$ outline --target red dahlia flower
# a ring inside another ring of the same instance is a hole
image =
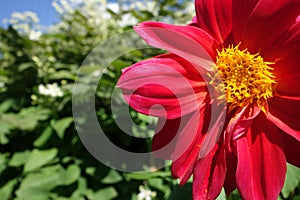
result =
[[[215,199],[224,185],[227,195],[237,188],[244,199],[276,199],[284,183],[286,171],[286,161],[300,168],[300,116],[300,66],[299,62],[300,48],[300,0],[196,0],[196,15],[191,25],[179,26],[155,22],[145,22],[135,27],[136,32],[150,45],[167,50],[170,53],[140,62],[124,70],[118,84],[130,106],[142,113],[159,117],[158,132],[153,139],[153,148],[159,157],[173,159],[172,170],[173,176],[179,178],[181,184],[185,184],[193,173],[193,199]],[[217,109],[219,117],[212,117]],[[226,106],[219,112],[222,105]],[[158,151],[164,149],[163,153]]]

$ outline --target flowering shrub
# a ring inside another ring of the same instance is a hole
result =
[[[14,199],[18,200],[37,199],[79,200],[86,199],[96,200],[121,199],[192,199],[192,189],[190,180],[183,186],[179,186],[178,182],[172,178],[170,166],[151,173],[125,173],[108,167],[97,160],[86,150],[81,141],[75,128],[72,112],[72,95],[74,83],[78,78],[78,69],[93,48],[113,35],[132,29],[132,26],[143,21],[160,21],[182,25],[190,22],[195,11],[193,2],[172,0],[142,1],[137,2],[111,3],[99,0],[84,1],[56,0],[52,3],[60,18],[59,22],[48,27],[42,27],[36,15],[30,12],[14,14],[7,22],[10,26],[5,29],[0,27],[0,164],[0,197],[4,200]],[[111,94],[121,74],[121,69],[132,65],[137,62],[165,52],[158,49],[138,49],[120,57],[112,62],[102,76],[95,95],[95,107],[97,118],[108,138],[120,147],[129,151],[144,152],[151,150],[151,139],[141,139],[128,136],[116,125],[111,109]],[[298,185],[300,173],[297,168],[289,165],[285,184],[279,198],[284,199],[299,198],[300,189]],[[88,75],[87,85],[95,77],[99,76],[99,69],[105,66],[94,65],[82,72]],[[149,123],[147,117],[130,109],[131,116],[136,123],[142,125]],[[151,135],[150,130],[142,127],[129,127],[134,136]],[[234,190],[230,199],[240,199],[238,192]],[[76,102],[85,102],[87,98],[83,93]],[[226,199],[225,191],[222,191],[218,199]]]

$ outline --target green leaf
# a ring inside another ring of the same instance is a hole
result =
[[[59,70],[61,71],[57,71],[49,76],[49,79],[52,80],[57,80],[66,79],[75,80],[76,77],[71,73],[69,72],[71,71],[63,70]]]
[[[23,63],[18,66],[18,71],[21,72],[22,72],[31,67],[34,67],[34,64],[30,62],[26,63]]]
[[[1,175],[3,171],[7,168],[7,159],[8,161],[7,155],[3,154],[0,154],[0,175]]]
[[[101,182],[101,183],[108,184],[114,184],[120,182],[122,180],[122,176],[116,171],[117,170],[111,169],[107,175],[107,176],[102,179]]]
[[[34,142],[35,143],[33,143],[35,147],[42,147],[45,143],[46,145],[46,143],[51,136],[53,131],[52,130],[51,126],[48,126]]]
[[[0,124],[5,123],[15,128],[15,129],[28,130],[33,130],[38,124],[40,120],[44,120],[47,119],[50,113],[50,110],[36,107],[30,107],[28,108],[23,108],[20,113],[16,114],[17,113],[8,113],[2,114],[0,120]]]
[[[0,196],[2,200],[6,200],[11,199],[11,195],[13,191],[13,189],[15,185],[17,182],[17,180],[15,179],[11,179],[13,180],[8,181],[5,185],[0,188]]]
[[[73,121],[73,118],[71,117],[67,117],[59,120],[53,120],[51,121],[51,125],[56,132],[59,138],[63,138],[64,136],[65,131],[70,125]]]
[[[0,144],[4,145],[5,144],[9,143],[8,133],[9,134],[11,130],[12,128],[13,130],[13,126],[9,124],[1,122],[1,118],[0,120]]]
[[[51,195],[50,191],[58,186],[69,185],[73,183],[80,178],[80,168],[76,165],[71,165],[65,170],[62,166],[58,165],[53,165],[55,166],[51,166],[43,168],[39,171],[34,173],[30,173],[25,177],[16,193],[19,198],[24,199],[30,199],[34,198],[47,199]]]
[[[78,165],[74,164],[72,165],[70,165],[65,171],[61,172],[61,184],[64,185],[68,185],[76,181],[80,176],[81,171]]]
[[[53,149],[43,150],[34,149],[31,153],[28,159],[28,160],[25,164],[24,168],[24,172],[32,171],[33,170],[37,169],[42,166],[48,163],[53,160],[56,156],[58,152],[58,150],[54,148]]]
[[[222,188],[222,190],[220,194],[219,195],[216,200],[226,200],[227,199],[226,194],[224,188]]]
[[[78,185],[77,190],[72,194],[75,196],[85,195],[88,190],[87,181],[85,178],[81,177],[79,177],[78,181]]]
[[[95,176],[94,175],[96,171],[96,168],[94,167],[87,167],[85,170],[86,173],[91,176]]]
[[[0,113],[4,113],[5,112],[10,108],[11,108],[14,103],[12,99],[10,99],[3,101],[0,105]]]
[[[155,189],[157,191],[162,191],[160,192],[164,195],[164,199],[168,199],[170,197],[171,191],[170,187],[168,185],[164,185],[164,180],[161,178],[150,178],[152,179],[148,179],[147,182],[148,183],[150,188],[153,189]]]
[[[119,59],[117,60],[112,63],[114,67],[115,67],[118,72],[122,71],[120,70],[131,65],[133,63]]]
[[[28,159],[31,154],[31,152],[27,150],[23,152],[17,152],[13,154],[13,156],[9,162],[9,166],[16,167],[18,167],[24,165]]]
[[[288,164],[287,165],[287,170],[285,183],[282,190],[282,194],[284,198],[288,198],[291,193],[292,192],[294,191],[298,184],[300,180],[300,169],[292,165]]]
[[[51,111],[49,109],[45,109],[37,107],[31,107],[23,109],[22,109],[20,113],[19,114],[20,119],[22,119],[22,126],[20,126],[21,129],[26,130],[32,130],[35,128],[39,121],[45,120],[48,119],[49,115]]]
[[[118,196],[118,193],[114,187],[109,187],[102,189],[98,191],[94,194],[94,198],[92,199],[99,200],[109,200],[114,198]]]
[[[171,177],[171,172],[167,171],[165,172],[161,171],[157,171],[157,172],[140,173],[130,173],[124,174],[125,178],[129,180],[133,179],[136,180],[144,180],[156,177]]]
[[[58,185],[57,180],[56,171],[52,170],[51,171],[48,167],[48,172],[43,171],[42,173],[36,174],[29,174],[22,182],[19,188],[16,192],[17,196],[21,198],[22,199],[30,199],[34,198],[47,199],[48,194],[49,196],[49,191],[54,188]]]

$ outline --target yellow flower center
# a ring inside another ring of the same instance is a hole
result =
[[[268,66],[275,63],[265,62],[262,57],[258,54],[250,54],[247,49],[243,50],[239,50],[239,45],[235,46],[232,45],[227,48],[223,48],[222,51],[218,51],[216,62],[216,68],[221,80],[217,81],[216,77],[213,78],[211,83],[218,90],[222,90],[225,95],[221,99],[225,97],[230,109],[238,107],[243,107],[256,101],[259,107],[266,113],[265,103],[267,99],[273,96],[275,82],[274,78],[275,78],[271,71],[274,69]]]

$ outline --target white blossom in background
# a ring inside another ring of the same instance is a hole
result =
[[[11,25],[14,29],[18,31],[19,33],[27,35],[31,40],[38,40],[42,33],[41,30],[41,28],[38,23],[39,23],[39,19],[36,13],[30,11],[27,11],[23,12],[16,12],[12,13],[9,19],[5,19],[4,18],[3,23]]]
[[[29,32],[29,35],[28,35],[31,40],[38,40],[42,34],[42,32],[40,31],[35,31],[33,30]]]
[[[57,83],[52,83],[54,84],[48,84],[44,85],[40,84],[38,87],[38,90],[41,95],[49,96],[54,97],[62,97],[63,95],[63,94],[62,90],[58,87]]]
[[[156,192],[154,192],[148,189],[145,189],[144,186],[141,185],[139,188],[140,191],[137,196],[137,200],[152,200],[152,198],[154,198],[156,196]]]
[[[73,9],[71,5],[70,4],[70,0],[69,2],[65,0],[56,0],[52,2],[52,5],[56,11],[60,14],[70,13],[74,12],[74,7]]]
[[[58,33],[62,30],[69,29],[69,26],[66,21],[72,21],[74,12],[78,9],[88,20],[88,25],[91,27],[96,27],[99,33],[105,38],[108,34],[108,26],[113,23],[105,17],[107,15],[106,6],[107,4],[105,0],[85,0],[87,1],[79,0],[53,0],[52,5],[56,11],[60,16],[63,20],[58,23],[53,25],[49,27],[49,31],[53,33]],[[74,22],[72,25],[73,30],[79,34],[84,36],[86,34],[85,29],[81,24]]]
[[[132,9],[139,10],[146,10],[150,12],[155,16],[159,15],[159,7],[158,2],[146,0],[141,0],[139,1],[134,1],[130,4],[130,8]]]
[[[105,0],[85,0],[87,1],[79,0],[53,0],[52,5],[59,14],[66,17],[74,12],[75,12],[76,8],[79,9],[82,14],[88,18],[89,25],[96,27],[103,32],[107,30],[108,25],[114,23],[121,27],[127,26],[129,25],[133,25],[137,23],[137,19],[129,13],[123,14],[121,21],[113,21],[111,14],[106,10],[109,9],[111,10],[118,15],[121,11],[121,7],[122,5],[122,9],[127,9],[132,8],[137,6],[132,3],[125,3],[121,5],[118,3],[114,2],[109,2],[109,3]]]
[[[127,13],[123,15],[122,16],[122,20],[119,22],[119,26],[123,27],[137,24],[138,22],[138,21],[134,16],[133,17],[131,13]]]
[[[115,2],[107,2],[107,0],[53,0],[52,4],[55,9],[59,15],[66,19],[71,16],[78,9],[88,20],[88,24],[92,27],[97,27],[97,29],[101,35],[106,35],[108,30],[108,26],[114,26],[115,28],[136,25],[139,21],[130,12],[120,13],[123,11],[135,10],[137,11],[146,10],[152,13],[155,17],[159,17],[159,9],[160,7],[159,2],[151,0],[126,0]],[[192,1],[188,2],[185,9],[181,11],[176,11],[175,15],[178,15],[178,19],[184,13],[194,13],[194,5]],[[67,23],[63,21],[55,25],[50,28],[50,32],[58,32],[62,28],[67,28]],[[112,11],[117,14],[121,14],[121,19],[113,19],[113,16],[106,10],[108,9]],[[172,23],[172,19],[164,18],[163,21],[168,23]],[[77,32],[80,34],[81,30],[79,25]],[[86,33],[82,32],[83,36]],[[190,20],[186,22],[187,24]]]
[[[190,14],[195,13],[195,6],[193,1],[189,1],[191,2],[186,2],[186,5],[185,10],[175,12],[175,18],[178,17],[182,16],[185,12],[185,14]],[[191,19],[187,19],[189,20],[184,23],[185,24],[191,23]]]

